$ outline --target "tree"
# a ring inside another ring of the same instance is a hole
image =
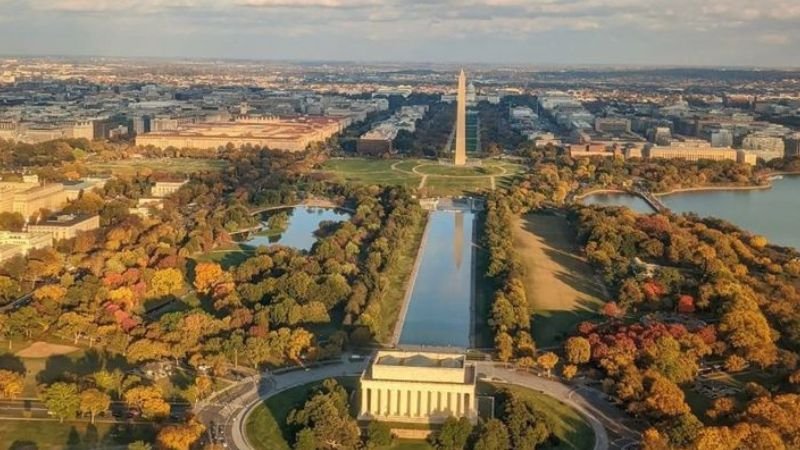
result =
[[[161,392],[157,387],[149,386],[137,386],[125,392],[123,398],[129,407],[138,409],[144,418],[161,418],[167,416],[170,410],[170,405],[165,401]]]
[[[208,376],[200,375],[195,378],[194,391],[196,396],[195,403],[211,393],[213,386],[212,380]]]
[[[434,446],[439,450],[460,450],[464,449],[471,433],[473,427],[467,418],[463,417],[457,419],[451,416],[446,419],[441,428],[439,433],[434,440]]]
[[[195,273],[194,286],[197,291],[203,294],[207,294],[211,292],[216,285],[224,281],[226,273],[223,270],[219,264],[212,262],[204,262],[198,264],[195,268]]]
[[[548,376],[550,376],[552,370],[557,364],[559,360],[558,356],[552,352],[547,352],[537,357],[537,364],[546,370]]]
[[[23,374],[7,370],[0,370],[0,397],[3,398],[13,399],[22,393],[24,385],[24,378]]]
[[[127,450],[152,450],[152,445],[143,441],[137,441],[128,445]]]
[[[93,374],[93,378],[96,386],[101,390],[109,394],[113,394],[117,398],[119,398],[121,394],[124,377],[124,373],[120,369],[116,369],[113,371],[101,370]]]
[[[65,418],[74,418],[79,409],[80,401],[77,385],[70,383],[57,382],[45,388],[42,393],[41,397],[47,408],[57,417],[62,424]]]
[[[643,402],[634,409],[640,409],[649,414],[655,418],[660,418],[678,416],[689,412],[689,408],[685,401],[683,391],[674,383],[656,371],[650,370],[645,374],[644,383],[646,387],[646,393]]]
[[[477,441],[474,446],[474,450],[506,450],[510,448],[510,439],[507,427],[498,419],[490,419],[482,425],[479,434]]]
[[[330,448],[353,449],[360,445],[360,432],[357,422],[349,414],[347,399],[347,391],[333,379],[324,380],[322,387],[304,404],[303,408],[291,411],[287,419],[287,424],[300,426],[313,432],[314,441],[322,448]],[[308,445],[309,438],[305,437],[304,445]]]
[[[578,370],[577,366],[570,364],[569,365],[565,365],[562,369],[562,375],[566,380],[570,380],[576,375]]]
[[[90,420],[92,424],[94,423],[97,412],[98,413],[108,410],[111,400],[109,395],[93,388],[92,389],[88,389],[80,393],[80,411],[90,413]]]
[[[177,269],[171,268],[162,269],[156,270],[152,278],[149,283],[150,287],[148,295],[151,297],[162,297],[170,295],[178,295],[184,290],[184,283],[183,274]]]
[[[189,450],[194,443],[199,439],[205,430],[205,426],[196,420],[192,420],[187,423],[180,425],[171,425],[163,428],[158,434],[157,441],[163,448],[173,450]]]
[[[495,346],[497,350],[498,354],[498,358],[506,364],[511,358],[513,354],[513,339],[507,332],[501,332],[496,335],[495,340]]]
[[[546,441],[552,432],[552,425],[533,403],[523,400],[511,391],[505,389],[498,392],[497,399],[500,420],[506,425],[511,443],[510,448],[519,449],[531,449]]]
[[[317,450],[318,448],[316,437],[313,430],[309,428],[304,428],[298,432],[295,438],[294,450]]]
[[[367,444],[369,448],[386,447],[392,445],[394,441],[394,437],[391,432],[391,428],[385,423],[373,419],[368,426],[367,431]]]
[[[565,343],[565,354],[568,362],[575,365],[583,364],[589,362],[591,355],[591,345],[587,339],[582,337],[570,337]]]

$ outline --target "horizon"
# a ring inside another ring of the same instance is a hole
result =
[[[445,63],[502,64],[754,67],[790,67],[800,61],[800,32],[795,25],[800,18],[800,6],[786,0],[714,0],[698,5],[690,0],[549,0],[541,2],[518,0],[222,0],[0,0],[0,37],[8,54],[39,56],[48,55],[151,58],[217,58],[253,60],[345,61],[417,63],[427,61]]]
[[[491,69],[510,68],[540,72],[567,70],[582,71],[627,69],[654,70],[692,69],[725,71],[730,70],[753,71],[800,71],[800,62],[796,65],[753,65],[693,64],[673,64],[601,63],[560,63],[538,62],[489,62],[461,61],[443,62],[416,60],[392,60],[316,59],[266,58],[245,58],[214,56],[171,56],[96,54],[26,54],[0,53],[0,60],[23,59],[47,59],[84,60],[100,59],[115,60],[157,61],[174,63],[187,62],[205,62],[209,63],[217,61],[254,63],[255,64],[309,64],[313,65],[334,64],[358,64],[379,66],[384,65],[393,65],[411,67],[416,69],[427,65],[435,69],[447,67],[446,71],[463,69],[469,72],[471,68]]]

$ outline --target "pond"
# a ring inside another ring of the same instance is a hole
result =
[[[306,251],[310,250],[317,239],[314,233],[319,229],[321,222],[340,222],[348,220],[351,214],[341,209],[300,206],[283,208],[269,211],[261,214],[263,229],[259,232],[248,235],[241,243],[253,247],[278,244]]]

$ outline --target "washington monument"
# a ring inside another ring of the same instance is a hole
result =
[[[458,80],[457,102],[456,123],[455,150],[454,166],[464,166],[466,163],[466,77],[462,68]]]

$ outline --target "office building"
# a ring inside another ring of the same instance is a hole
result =
[[[53,240],[70,239],[75,237],[79,232],[83,232],[95,230],[99,228],[100,224],[98,215],[88,216],[79,216],[70,214],[68,215],[61,215],[49,218],[43,221],[28,226],[28,231],[34,233],[48,233],[52,236]]]
[[[618,134],[631,132],[631,121],[625,118],[613,117],[599,117],[595,119],[594,125],[595,131],[601,133]]]
[[[28,254],[31,250],[44,248],[52,246],[53,238],[51,234],[47,233],[23,232],[12,232],[0,230],[0,262],[18,255],[24,256]]]
[[[188,180],[181,181],[172,182],[166,181],[161,181],[155,182],[151,189],[151,193],[152,197],[159,198],[163,198],[168,196],[176,192],[188,182]]]

